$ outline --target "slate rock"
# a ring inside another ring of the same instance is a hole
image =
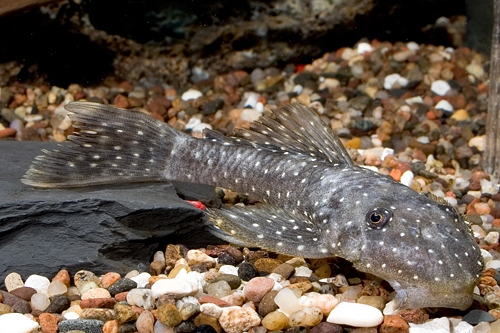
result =
[[[0,290],[0,294],[2,297],[2,303],[3,303],[10,306],[15,312],[22,313],[30,313],[32,309],[31,308],[30,304],[26,301],[12,294],[2,290]]]
[[[201,210],[179,198],[173,185],[169,183],[118,184],[66,189],[47,189],[35,188],[22,184],[20,180],[36,156],[41,154],[40,150],[60,148],[56,143],[24,142],[0,142],[2,152],[0,182],[0,242],[2,246],[2,257],[7,258],[0,267],[0,289],[6,276],[13,270],[25,278],[32,274],[52,276],[62,268],[73,274],[82,269],[91,271],[98,275],[113,271],[124,275],[129,271],[137,268],[139,264],[149,265],[149,258],[167,243],[181,243],[195,248],[222,242],[209,234],[203,223]],[[212,189],[212,199],[207,197],[205,201],[221,202]],[[187,192],[195,197],[196,185],[190,185]],[[207,187],[201,187],[203,196],[209,196]],[[186,188],[182,183],[176,183],[175,188]]]
[[[58,323],[58,328],[60,333],[63,333],[74,330],[79,330],[83,331],[87,333],[102,333],[103,331],[104,322],[99,320],[91,319],[78,319],[76,320],[65,320]]]

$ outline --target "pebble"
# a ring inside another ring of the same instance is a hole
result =
[[[422,324],[417,324],[409,323],[411,333],[450,333],[450,321],[445,316],[441,318],[433,319],[433,320],[426,322]]]
[[[53,280],[48,287],[47,291],[47,295],[50,297],[52,296],[64,294],[66,293],[68,289],[66,285],[62,282],[58,280]]]
[[[115,311],[111,309],[86,308],[81,311],[80,316],[81,318],[86,319],[95,319],[100,320],[104,322],[112,320],[114,320],[116,317]]]
[[[449,102],[445,100],[441,100],[435,105],[435,109],[440,109],[450,113],[453,112],[454,108],[453,107]]]
[[[119,333],[118,329],[119,325],[118,321],[116,320],[110,320],[105,323],[103,327],[103,333]]]
[[[206,287],[206,288],[208,295],[218,298],[224,297],[230,294],[231,294],[231,286],[225,281],[219,281],[211,283]]]
[[[34,289],[29,287],[21,287],[16,289],[15,289],[10,292],[11,294],[16,296],[24,300],[29,301],[30,301],[32,296],[38,292]]]
[[[447,93],[451,88],[451,86],[446,81],[442,80],[435,80],[431,85],[431,91],[440,96],[445,96]]]
[[[170,295],[174,297],[179,298],[186,296],[190,296],[195,295],[198,291],[198,287],[189,281],[181,278],[177,278],[173,279],[163,279],[159,280],[152,285],[151,289],[153,297],[157,298],[163,295]]]
[[[298,298],[292,290],[288,288],[284,288],[275,296],[274,300],[276,304],[283,313],[289,315],[294,312],[299,311],[302,307],[299,302]]]
[[[255,302],[260,302],[264,295],[268,292],[273,288],[275,283],[272,279],[264,277],[255,277],[248,282],[243,289],[245,297],[249,300]]]
[[[184,303],[179,309],[180,314],[183,320],[187,320],[192,317],[196,314],[200,312],[200,305],[196,303]]]
[[[108,288],[109,293],[114,296],[115,295],[122,292],[131,290],[132,289],[137,288],[137,283],[134,281],[128,278],[120,278]]]
[[[407,86],[408,84],[408,79],[401,77],[401,75],[397,73],[393,74],[391,74],[386,76],[384,79],[384,89],[389,90],[393,88],[396,84],[403,88]]]
[[[241,284],[241,278],[234,274],[222,274],[212,280],[212,282],[225,281],[229,285],[231,289],[237,289]],[[219,271],[220,273],[220,268]]]
[[[46,277],[34,274],[28,277],[25,282],[24,286],[33,288],[34,289],[38,291],[36,292],[46,293],[50,284],[50,280]]]
[[[173,304],[163,304],[158,307],[158,319],[164,324],[171,327],[174,327],[178,325],[182,322],[182,317],[179,311],[175,305]]]
[[[59,333],[63,333],[74,330],[78,330],[83,331],[86,333],[103,333],[103,328],[104,324],[102,321],[93,319],[82,319],[80,320],[68,320],[60,321],[58,325]]]
[[[277,310],[278,309],[278,305],[276,304],[274,300],[279,291],[275,290],[272,290],[267,293],[264,296],[261,300],[259,304],[258,311],[260,316],[266,316],[267,314]]]
[[[371,306],[363,304],[355,303],[341,302],[332,310],[327,319],[327,321],[332,323],[357,327],[372,327],[381,324],[383,320],[383,315],[381,311]]]
[[[247,331],[252,327],[260,325],[261,320],[256,312],[251,308],[247,307],[243,308],[239,307],[231,307],[227,308],[224,308],[220,317],[219,322],[225,332],[230,333],[239,333]]]
[[[342,326],[327,322],[321,322],[316,326],[311,328],[309,332],[312,333],[341,333],[344,331],[343,330]]]
[[[54,313],[60,313],[67,309],[71,306],[71,301],[69,297],[65,295],[57,295],[50,298],[50,304],[45,310],[45,312]]]
[[[88,299],[97,298],[111,298],[110,292],[107,290],[103,288],[94,288],[87,291],[81,295],[81,300],[83,301]]]
[[[155,319],[153,315],[150,311],[146,310],[141,313],[138,318],[136,322],[136,326],[138,333],[154,333],[154,325]]]
[[[289,317],[289,325],[293,327],[310,326],[314,326],[318,324],[322,321],[323,317],[323,313],[321,309],[312,306],[308,306],[303,308],[300,310],[290,314]]]
[[[116,314],[116,318],[120,324],[126,323],[127,322],[136,320],[138,316],[137,312],[130,306],[126,304],[117,303],[114,308],[115,314]]]
[[[382,333],[405,333],[409,332],[409,325],[404,319],[397,315],[386,315],[385,317],[384,315],[384,320],[380,327],[379,332]]]
[[[304,295],[299,301],[302,301],[303,297],[305,300],[301,304],[308,307],[315,307],[320,309],[324,315],[328,315],[339,302],[337,298],[330,294],[319,294],[313,293],[312,292],[313,296],[308,296]]]
[[[189,89],[183,93],[181,97],[182,100],[185,101],[196,99],[197,99],[203,96],[203,95],[199,90],[193,89]]]
[[[121,278],[120,274],[113,272],[108,272],[100,278],[100,280],[98,284],[101,288],[105,288],[106,290],[108,288],[117,281]]]
[[[39,324],[35,321],[22,314],[18,313],[8,313],[0,316],[0,333],[29,333],[38,328]]]
[[[481,322],[486,322],[490,323],[494,321],[496,319],[487,312],[482,310],[475,309],[473,310],[472,310],[464,316],[463,316],[462,320],[472,325],[476,325]]]
[[[285,279],[287,279],[295,273],[295,267],[287,263],[284,263],[279,265],[272,270],[272,273],[275,273],[280,275]]]
[[[191,322],[182,322],[182,323],[175,327],[174,329],[174,333],[188,333],[195,332],[196,330],[196,326]]]
[[[4,282],[6,288],[8,292],[12,292],[11,291],[25,286],[21,276],[17,273],[14,272],[9,274],[5,277]]]
[[[468,145],[471,147],[475,147],[480,151],[484,151],[486,147],[486,136],[484,135],[480,136],[478,136],[474,137],[469,140]]]
[[[155,303],[152,293],[153,292],[149,289],[131,289],[127,294],[126,299],[128,304],[137,306],[147,310],[151,310],[154,309]]]
[[[0,316],[7,313],[11,313],[15,311],[8,305],[3,303],[0,303]]]
[[[218,318],[221,316],[222,312],[222,308],[215,304],[211,303],[200,304],[200,312],[206,315],[213,317]]]
[[[74,283],[77,288],[79,288],[87,282],[93,282],[97,285],[99,283],[99,279],[93,272],[85,270],[81,270],[74,274]]]
[[[47,295],[43,293],[35,293],[31,298],[31,306],[33,310],[36,310],[43,311],[50,305],[50,301]]]
[[[273,331],[277,331],[281,330],[287,325],[288,321],[288,317],[283,313],[278,311],[274,311],[267,314],[262,320],[262,325],[268,330]]]
[[[31,308],[30,304],[26,301],[16,296],[4,291],[0,290],[0,294],[2,297],[2,303],[3,303],[11,307],[15,312],[22,313],[29,313],[31,312]]]
[[[207,263],[214,266],[216,262],[214,258],[211,257],[199,250],[189,250],[187,253],[187,257],[186,257],[189,266],[194,266],[200,264]]]
[[[255,277],[259,275],[259,273],[257,269],[256,269],[254,265],[248,262],[242,262],[238,267],[238,276],[244,281],[249,281]]]
[[[57,333],[58,331],[58,324],[60,320],[60,318],[56,315],[48,313],[41,313],[39,317],[40,326],[43,333]]]
[[[137,288],[144,288],[149,282],[150,277],[151,279],[151,274],[147,273],[148,272],[143,272],[136,276],[129,279],[137,283]]]

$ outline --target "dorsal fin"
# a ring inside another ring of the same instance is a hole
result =
[[[286,151],[296,154],[302,154],[318,160],[322,160],[347,166],[354,166],[353,162],[339,139],[325,123],[318,117],[314,111],[300,104],[294,103],[272,110],[273,117],[264,116],[252,123],[250,129],[240,129],[236,131],[237,136],[254,143],[261,148],[280,151]]]

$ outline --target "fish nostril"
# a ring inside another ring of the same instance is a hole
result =
[[[415,225],[411,226],[410,227],[410,234],[415,237],[420,237],[421,235],[421,230],[419,226]]]

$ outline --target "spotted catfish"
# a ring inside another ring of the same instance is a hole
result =
[[[244,193],[260,202],[256,205],[207,210],[211,230],[222,239],[240,245],[259,247],[280,253],[310,258],[343,257],[361,271],[373,274],[388,281],[397,293],[395,300],[398,308],[443,307],[465,309],[472,303],[472,292],[483,271],[482,256],[468,226],[452,207],[440,204],[387,177],[355,165],[337,137],[312,110],[297,104],[288,105],[274,110],[271,116],[265,116],[253,123],[250,129],[242,130],[234,137],[226,137],[214,131],[206,131],[203,139],[193,138],[143,113],[93,103],[73,102],[66,106],[75,127],[81,130],[70,137],[72,145],[61,150],[48,151],[36,159],[22,181],[26,184],[39,187],[71,187],[122,182],[165,181],[172,180],[216,185]]]

